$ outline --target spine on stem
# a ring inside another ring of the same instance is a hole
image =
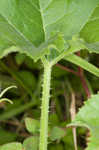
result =
[[[42,98],[41,113],[40,129],[40,139],[39,150],[47,150],[47,146],[48,130],[48,119],[49,105],[50,93],[50,89],[51,73],[51,68],[52,68],[50,64],[45,64],[44,66],[44,70],[43,83],[43,87]]]

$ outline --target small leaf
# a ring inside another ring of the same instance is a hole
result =
[[[62,129],[58,127],[53,127],[52,129],[49,137],[52,141],[59,140],[63,137],[65,136],[65,130]]]
[[[26,127],[29,132],[33,134],[39,132],[40,125],[39,121],[34,119],[28,118],[26,118],[25,121]]]
[[[21,143],[19,143],[15,142],[17,143],[12,143],[6,144],[0,147],[0,150],[22,150],[22,146]]]
[[[40,139],[36,136],[32,136],[34,137],[30,137],[26,139],[23,143],[23,148],[26,150],[38,150],[39,140]]]
[[[75,120],[70,124],[67,126],[82,126],[86,127],[90,130],[91,134],[90,132],[91,137],[90,135],[89,139],[90,143],[89,141],[88,146],[86,149],[87,150],[99,150],[99,94],[95,94],[97,95],[92,95],[90,99],[89,100],[85,102],[85,104],[80,110],[76,116]]]

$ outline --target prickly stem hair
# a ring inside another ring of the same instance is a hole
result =
[[[48,132],[48,117],[49,107],[50,91],[50,86],[51,76],[51,72],[52,66],[48,63],[44,65],[44,71],[43,82],[42,97],[41,113],[40,129],[40,139],[39,150],[47,150],[47,146],[48,142],[47,144]]]

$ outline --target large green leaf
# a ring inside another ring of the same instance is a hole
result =
[[[80,34],[81,34],[81,35],[85,40],[87,43],[86,45],[91,52],[99,53],[99,5],[97,5],[97,6],[89,20],[82,30]]]
[[[1,50],[7,49],[12,46],[16,46],[21,48],[20,51],[23,50],[29,53],[29,55],[36,55],[37,51],[38,50],[34,47],[37,46],[44,41],[44,36],[43,27],[42,23],[41,14],[39,10],[39,5],[38,1],[26,0],[19,1],[15,0],[9,1],[11,0],[1,0],[0,3],[0,50]]]
[[[31,137],[30,137],[24,140],[23,145],[23,149],[26,150],[38,150],[39,140],[38,136],[33,136]]]
[[[78,0],[49,0],[40,0],[40,4],[42,12],[43,24],[44,29],[45,33],[45,37],[47,38],[49,37],[51,32],[54,31],[60,31],[64,34],[67,39],[71,37],[73,35],[79,33],[88,20],[88,19],[91,15],[94,9],[99,1],[97,0]]]
[[[69,125],[82,126],[89,128],[90,132],[91,132],[90,134],[88,146],[86,149],[87,150],[99,150],[99,94],[95,94],[97,95],[92,95],[90,99],[89,100],[85,102],[85,104],[80,110],[76,116],[75,120]]]
[[[36,57],[40,57],[42,52],[46,51],[46,46],[54,40],[53,37],[49,43],[49,38],[51,37],[52,33],[61,32],[63,33],[66,39],[70,39],[74,34],[78,34],[83,27],[86,23],[93,12],[93,11],[98,3],[98,0],[74,0],[69,0],[71,1],[65,0],[49,0],[51,1],[45,0],[23,0],[19,1],[15,0],[0,0],[0,52],[1,56],[5,49],[7,50],[11,47],[12,47],[11,51],[14,51],[13,46],[15,46],[15,49],[21,52],[21,53],[25,53],[35,59]]]

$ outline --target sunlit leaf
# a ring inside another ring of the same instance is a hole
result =
[[[98,150],[99,148],[99,106],[98,108],[99,104],[99,94],[95,94],[97,95],[92,95],[90,99],[84,103],[86,104],[81,108],[76,116],[75,120],[69,125],[78,126],[82,126],[86,127],[90,130],[90,134],[88,146],[86,149],[87,150]]]

